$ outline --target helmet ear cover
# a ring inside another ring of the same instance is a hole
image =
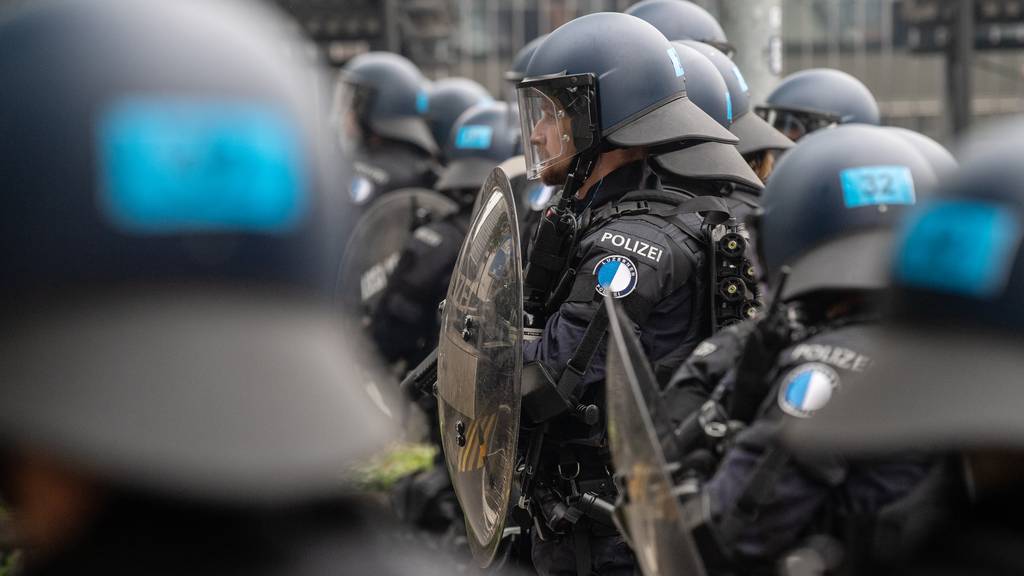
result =
[[[576,153],[581,154],[596,148],[601,141],[601,129],[599,87],[597,76],[591,72],[571,75],[560,74],[523,79],[517,86],[518,91],[534,88],[556,101],[569,117],[571,136],[576,147]]]

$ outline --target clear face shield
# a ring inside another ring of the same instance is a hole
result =
[[[806,112],[765,107],[757,107],[755,111],[759,116],[785,135],[795,142],[804,136],[818,130],[837,125],[841,122],[841,118],[835,115]]]
[[[332,96],[330,112],[330,121],[331,127],[339,139],[344,150],[353,151],[360,146],[363,138],[363,132],[361,120],[369,104],[371,90],[347,77],[342,73],[336,82]]]
[[[525,80],[519,84],[517,91],[524,150],[528,178],[532,180],[542,176],[548,170],[565,165],[576,155],[588,150],[599,142],[598,106],[595,77],[589,73],[580,75],[549,77]],[[556,183],[545,178],[545,183]]]

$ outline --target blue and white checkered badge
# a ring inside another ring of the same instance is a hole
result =
[[[839,384],[839,377],[835,370],[829,366],[819,363],[808,363],[799,366],[790,371],[785,377],[779,390],[778,397],[778,403],[783,412],[795,417],[804,418],[810,417],[828,403]]]
[[[623,298],[631,294],[636,287],[638,277],[636,268],[632,261],[623,256],[611,255],[600,260],[593,271],[597,280],[596,291],[603,296],[609,293],[615,298]]]

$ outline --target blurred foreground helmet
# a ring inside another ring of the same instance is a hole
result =
[[[794,430],[794,435],[811,446],[855,452],[893,451],[907,448],[941,450],[977,448],[1024,449],[1024,421],[1021,417],[1024,395],[1020,377],[1024,372],[1024,283],[1024,166],[1020,161],[1024,120],[1018,119],[991,135],[1001,145],[981,155],[968,154],[960,172],[937,189],[934,198],[913,210],[905,220],[892,252],[893,320],[872,378],[852,388],[805,428]]]
[[[476,82],[467,78],[446,78],[434,82],[429,92],[428,102],[425,115],[437,144],[443,147],[448,140],[456,121],[462,113],[475,105],[492,100],[488,90]]]
[[[730,57],[734,51],[718,21],[705,8],[686,0],[644,0],[630,7],[625,13],[638,17],[652,24],[667,38],[673,41],[692,40],[712,45]]]
[[[750,99],[750,89],[740,69],[722,52],[709,44],[693,41],[685,41],[681,43],[698,51],[714,65],[724,80],[730,96],[732,119],[728,129],[740,139],[736,147],[742,155],[746,156],[767,150],[787,150],[793,146],[793,142],[752,110]]]
[[[400,55],[387,52],[370,52],[354,57],[341,70],[335,99],[336,114],[343,117],[349,113],[353,114],[363,129],[382,137],[411,144],[432,155],[436,155],[438,147],[431,130],[423,116],[427,111],[429,100],[427,81],[415,64]]]
[[[651,25],[635,17],[618,13],[595,13],[575,19],[552,32],[538,48],[531,60],[524,80],[517,86],[528,175],[535,179],[547,167],[568,162],[571,158],[597,155],[599,147],[618,148],[665,145],[684,141],[692,143],[706,141],[734,143],[736,138],[691,102],[686,95],[684,71],[674,47]]]
[[[736,145],[714,142],[707,142],[655,157],[653,162],[663,169],[680,177],[729,182],[757,190],[763,189],[763,184],[737,149]],[[694,48],[679,42],[672,42],[684,70],[688,97],[699,107],[726,129],[732,126],[734,108],[730,92],[725,81],[714,64]]]
[[[940,143],[925,135],[915,131],[900,127],[887,127],[886,129],[892,132],[909,143],[928,160],[936,175],[940,180],[955,173],[958,168],[958,163],[954,156]]]
[[[926,195],[936,181],[929,163],[910,145],[884,128],[859,125],[841,127],[816,134],[784,156],[763,194],[762,213],[756,224],[757,240],[762,265],[769,279],[774,281],[783,265],[792,269],[782,298],[790,299],[813,292],[829,290],[877,290],[887,286],[886,264],[894,226],[907,211]]]
[[[870,90],[859,80],[851,75],[836,69],[820,68],[800,71],[787,76],[769,95],[764,106],[757,107],[757,112],[766,120],[791,139],[795,141],[810,133],[825,127],[839,124],[856,123],[878,125],[880,121],[878,105]]]
[[[445,149],[445,156],[450,160],[435,186],[441,192],[464,190],[471,190],[474,197],[494,168],[506,160],[520,153],[518,117],[509,111],[510,104],[494,101],[476,106],[464,112],[455,123]]]
[[[346,232],[339,220],[348,168],[323,122],[311,67],[293,36],[259,3],[206,0],[81,0],[27,4],[0,24],[0,124],[0,162],[6,194],[2,217],[2,313],[6,336],[0,342],[0,443],[41,451],[86,470],[92,477],[136,490],[187,497],[242,502],[291,500],[334,491],[344,466],[378,448],[385,432],[366,396],[348,376],[355,357],[326,303]]]

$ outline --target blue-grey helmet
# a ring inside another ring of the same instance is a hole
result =
[[[914,146],[930,163],[936,175],[940,180],[952,175],[959,167],[956,159],[948,149],[938,142],[922,133],[901,127],[887,127],[887,129]]]
[[[443,148],[453,130],[453,126],[461,114],[475,105],[493,100],[488,90],[475,81],[468,78],[456,77],[451,77],[438,80],[433,83],[428,92],[428,101],[424,115],[427,120],[436,141]]]
[[[798,441],[817,449],[863,454],[923,449],[943,452],[987,448],[1018,452],[1024,445],[1024,421],[1019,417],[1024,395],[1020,380],[1024,369],[1024,205],[1024,170],[1019,153],[1024,144],[1024,119],[1018,118],[985,135],[991,145],[976,151],[969,145],[959,172],[936,187],[934,196],[914,209],[904,219],[892,252],[892,298],[889,322],[880,342],[871,377],[851,387],[804,428],[793,431]]]
[[[352,364],[361,358],[338,328],[329,299],[346,234],[342,220],[349,162],[322,124],[328,99],[317,92],[323,78],[278,13],[260,3],[223,0],[80,0],[23,4],[0,16],[0,161],[8,193],[0,219],[3,337],[0,353],[0,444],[14,443],[71,463],[98,480],[148,493],[238,502],[314,497],[337,490],[338,468],[378,450],[381,427],[361,382],[352,382]]]
[[[552,32],[537,49],[517,90],[529,177],[536,178],[545,167],[566,162],[580,154],[596,152],[599,148],[654,147],[686,141],[692,143],[707,141],[736,142],[735,137],[687,99],[683,69],[675,49],[663,35],[643,20],[620,13],[595,13],[575,19]]]
[[[336,115],[343,116],[351,112],[364,130],[382,137],[411,144],[432,155],[439,153],[439,147],[425,118],[429,101],[428,83],[417,66],[403,56],[388,52],[370,52],[353,57],[340,71],[335,98]]]
[[[827,68],[818,68],[799,71],[784,78],[768,96],[764,105],[757,107],[757,112],[771,124],[795,141],[808,134],[824,127],[840,124],[857,123],[877,125],[881,122],[878,105],[872,93],[860,80],[843,71]]]
[[[730,57],[734,50],[719,22],[706,10],[700,6],[687,0],[644,0],[628,8],[625,13],[638,17],[652,24],[671,41],[693,40],[709,44],[717,48]]]
[[[749,87],[740,69],[728,56],[713,46],[705,43],[687,40],[682,43],[700,52],[716,67],[726,83],[730,96],[732,119],[729,129],[740,139],[736,146],[740,153],[746,156],[768,150],[787,150],[793,146],[793,142],[752,110]]]
[[[492,101],[469,108],[456,121],[445,147],[445,153],[448,163],[435,186],[438,191],[450,191],[471,190],[476,193],[496,166],[521,152],[518,116],[509,110],[511,106],[504,102]]]
[[[653,161],[655,165],[670,173],[684,178],[732,183],[756,190],[763,188],[763,184],[734,145],[716,142],[707,142],[655,156]],[[699,107],[725,128],[730,128],[733,122],[734,108],[728,86],[715,65],[699,51],[681,42],[673,42],[684,70],[688,97]]]
[[[513,59],[510,67],[505,76],[506,80],[514,85],[521,81],[524,78],[528,64],[534,53],[547,36],[547,34],[543,34],[526,43],[516,54]]]
[[[832,290],[879,290],[887,285],[886,262],[894,227],[901,217],[928,194],[935,182],[935,175],[927,160],[905,141],[883,128],[864,125],[849,125],[815,133],[783,157],[762,195],[762,212],[756,222],[757,243],[763,268],[770,281],[775,280],[784,265],[792,270],[782,297],[790,299],[814,292]]]

